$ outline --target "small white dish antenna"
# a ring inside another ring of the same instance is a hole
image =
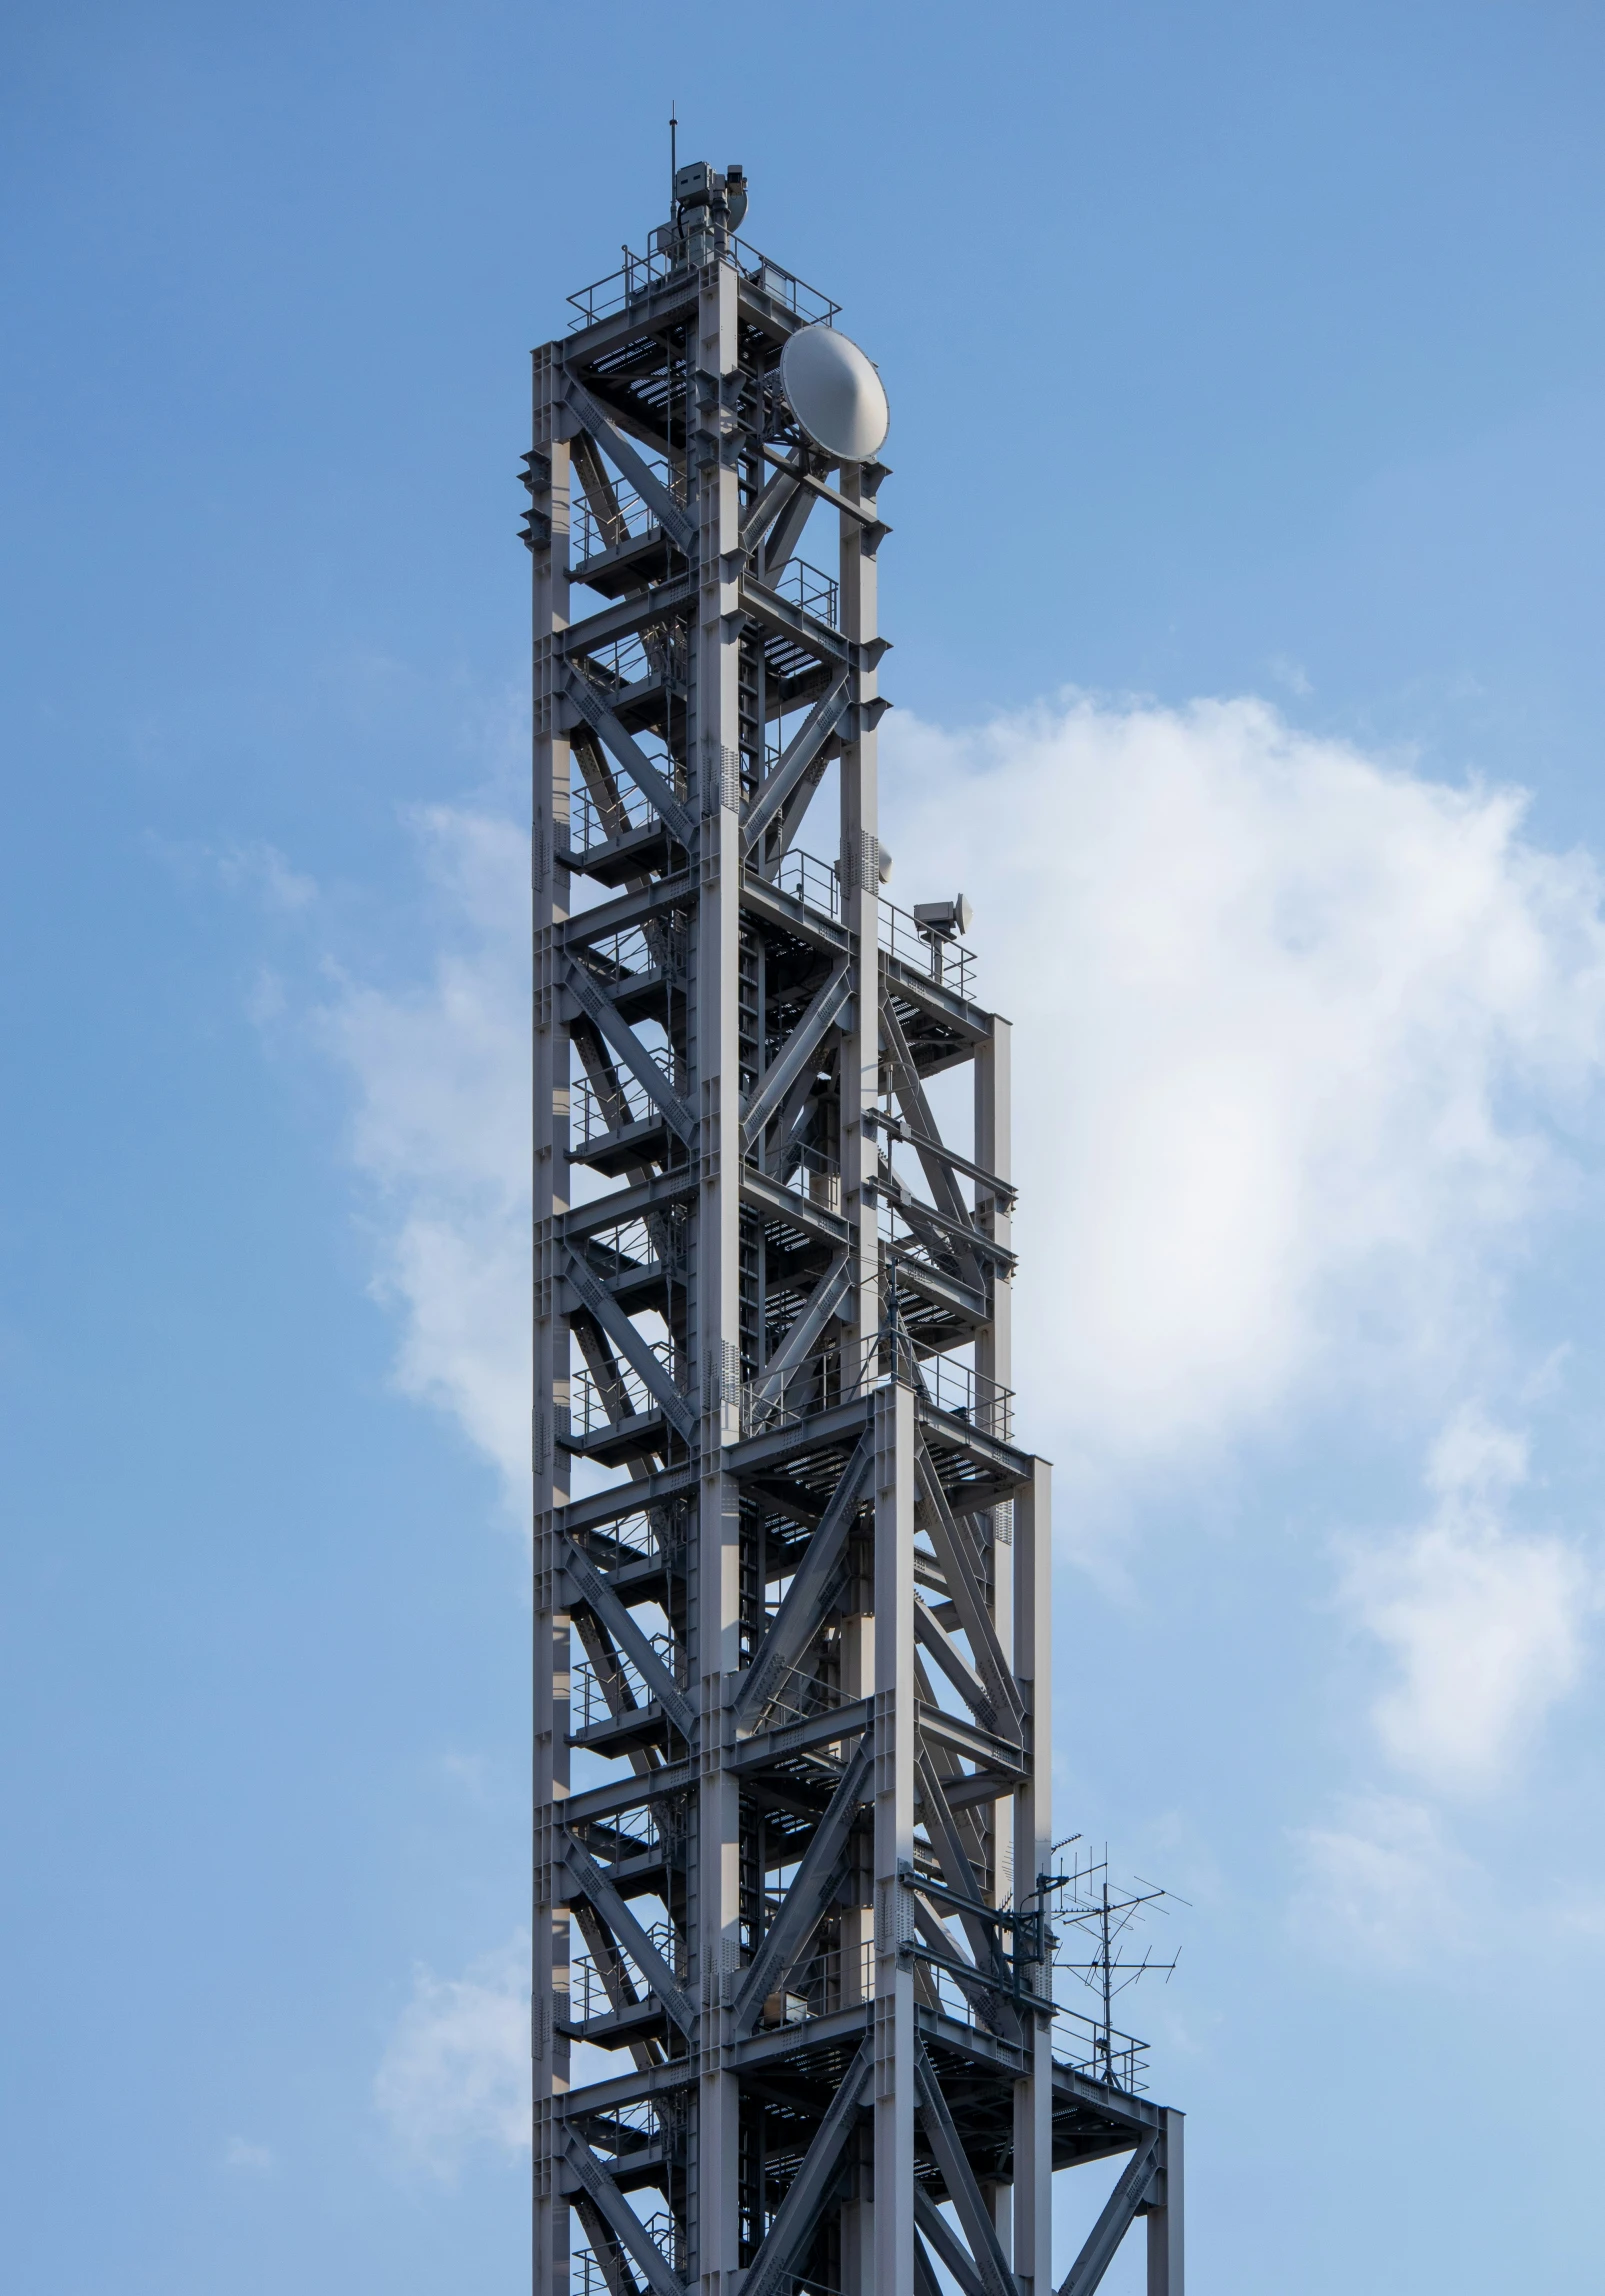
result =
[[[804,433],[815,446],[839,461],[857,463],[875,456],[890,429],[887,397],[877,370],[860,348],[842,333],[821,323],[803,328],[788,338],[781,357],[781,378],[785,394]]]

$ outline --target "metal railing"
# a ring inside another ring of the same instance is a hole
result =
[[[599,1255],[591,1260],[596,1273],[624,1273],[651,1269],[683,1274],[687,1258],[687,1238],[684,1222],[672,1222],[661,1214],[651,1217],[638,1214],[622,1219],[604,1229],[593,1229],[587,1239],[586,1253]]]
[[[972,1366],[945,1356],[919,1357],[906,1333],[883,1333],[860,1345],[849,1343],[819,1352],[779,1376],[734,1383],[721,1400],[739,1404],[744,1437],[799,1423],[804,1417],[896,1381],[913,1389],[930,1407],[1005,1443],[1012,1440],[1013,1391],[977,1373]]]
[[[577,316],[569,322],[571,332],[597,322],[624,308],[634,298],[668,279],[677,267],[671,258],[655,248],[639,255],[621,243],[622,264],[619,269],[566,297]]]
[[[805,1148],[791,1151],[791,1158],[786,1169],[765,1176],[803,1202],[839,1215],[842,1207],[840,1166],[836,1159],[820,1151]]]
[[[761,1723],[765,1730],[783,1727],[792,1722],[812,1720],[817,1715],[856,1703],[839,1685],[823,1679],[802,1662],[790,1669],[769,1687],[762,1704]]]
[[[1013,1392],[975,1371],[973,1367],[943,1355],[916,1359],[908,1341],[899,1344],[906,1357],[897,1374],[939,1412],[973,1425],[977,1431],[1006,1442],[1011,1440]]]
[[[841,917],[841,895],[839,874],[835,866],[821,861],[800,847],[794,847],[785,854],[771,882],[780,891],[837,924]]]
[[[660,1542],[654,1527],[651,1509],[643,1508],[609,1522],[604,1533],[585,1533],[582,1543],[589,1549],[590,1541],[603,1535],[610,1542],[644,1559],[656,1557],[660,1551]]]
[[[807,324],[831,324],[840,311],[840,306],[741,239],[732,238],[731,248],[738,267],[748,279]]]
[[[832,628],[839,628],[839,583],[806,561],[794,556],[789,559],[772,586],[775,594],[794,603],[813,618]]]
[[[570,1402],[566,1414],[559,1413],[564,1434],[581,1443],[602,1434],[616,1421],[588,1367],[573,1372],[570,1382]],[[633,1366],[620,1358],[616,1364],[616,1376],[626,1409],[620,1417],[638,1417],[660,1408],[656,1398]],[[679,1389],[683,1384],[679,1377],[676,1352],[670,1340],[664,1339],[649,1342],[650,1350],[664,1366]]]
[[[604,989],[624,983],[631,975],[666,973],[679,982],[685,978],[689,941],[688,927],[684,921],[656,919],[588,939],[580,960],[597,973]]]
[[[975,954],[966,944],[925,927],[883,895],[879,897],[878,938],[880,949],[967,1001],[973,994],[976,966]],[[842,910],[839,869],[798,847],[786,853],[771,881],[777,889],[838,924]]]
[[[954,1274],[966,1247],[964,1233],[953,1234],[954,1224],[910,1188],[899,1173],[892,1176],[901,1193],[896,1193],[884,1174],[876,1196],[875,1216],[878,1238],[904,1262],[918,1262],[948,1276]],[[984,1266],[987,1240],[977,1229],[976,1236]]]
[[[873,1999],[876,1987],[876,1946],[867,1939],[832,1947],[797,1961],[778,1979],[760,2014],[760,2024],[769,2029],[806,2023],[844,2007]],[[1084,2076],[1129,2094],[1142,2094],[1149,2060],[1148,2043],[1100,2024],[1061,2003],[1053,2017],[1053,2053],[1057,2061]],[[1005,1999],[980,1971],[968,1982],[956,1967],[930,1954],[915,1952],[924,1988],[944,2016],[968,2027],[990,2029],[987,2004]],[[962,1957],[955,1945],[954,1962]]]
[[[994,2031],[997,2003],[1009,1998],[979,1972],[966,1984],[955,1967],[915,1947],[914,1962],[922,1990],[933,1999],[942,2016],[975,2030]],[[956,1945],[952,1948],[955,1962],[962,1958]]]
[[[819,2017],[873,1999],[876,1979],[876,1950],[872,1940],[866,1939],[834,1946],[799,1961],[786,1970],[760,2011],[759,2024],[766,2029],[803,2024]]]
[[[610,1112],[588,1077],[571,1086],[570,1103],[571,1142],[576,1146],[584,1147],[620,1128],[620,1119],[616,1110]],[[620,1074],[620,1090],[626,1113],[621,1121],[630,1123],[644,1121],[652,1112],[654,1105],[643,1087],[627,1071]]]
[[[662,1851],[665,1838],[653,1804],[642,1804],[615,1813],[605,1820],[578,1821],[573,1830],[584,1846],[594,1850],[599,1833],[610,1845],[603,1853],[610,1864],[625,1856],[644,1855]],[[575,1670],[571,1666],[571,1681]]]
[[[647,799],[629,778],[615,779],[616,803],[608,802],[616,818],[610,823],[577,770],[570,796],[569,849],[579,857],[627,832],[648,827],[657,816]]]
[[[913,916],[881,895],[878,902],[878,941],[880,949],[967,1002],[973,995],[976,972],[976,955],[965,943],[920,925]],[[825,862],[799,846],[786,852],[769,881],[777,891],[837,925],[842,921],[842,902],[839,865]],[[610,841],[609,831],[588,788],[578,782],[571,792],[570,849],[578,854]],[[646,800],[626,777],[618,783],[620,808],[630,828],[644,827],[655,815]]]
[[[571,2022],[583,2024],[617,2013],[600,1972],[586,1955],[576,1955],[569,1963],[569,2015]],[[650,1940],[683,1983],[686,1973],[680,1965],[681,1949],[673,1924],[665,1919],[644,1925]],[[644,2000],[650,1999],[652,1989],[646,1977],[629,1965],[637,1993]]]
[[[1129,2094],[1143,2094],[1147,2084],[1142,2077],[1149,2066],[1149,2045],[1061,2004],[1056,2010],[1053,2021],[1053,2052],[1055,2060],[1086,2077]]]
[[[610,545],[606,524],[597,514],[576,475],[570,490],[570,557],[571,569],[617,545],[621,539],[616,532]],[[658,526],[657,514],[628,480],[613,479],[614,493],[627,539],[639,540]],[[643,458],[674,499],[684,504],[686,489],[683,472],[664,457],[646,454]]]
[[[589,1728],[614,1718],[616,1703],[625,1707],[647,1705],[655,1695],[632,1664],[622,1657],[600,1669],[590,1657],[579,1657],[571,1666],[570,1710],[571,1728]],[[675,1670],[674,1640],[667,1633],[659,1632],[648,1637],[652,1646],[672,1674]]]
[[[666,680],[683,684],[685,676],[684,648],[678,633],[665,624],[651,624],[640,630],[586,648],[568,656],[578,669],[583,664],[594,665],[604,676],[592,680],[605,700],[613,702],[617,690],[658,684]]]
[[[972,995],[975,967],[974,953],[961,942],[921,926],[912,916],[882,896],[880,902],[879,946],[902,963],[928,975],[936,984],[967,1000]]]
[[[620,268],[567,297],[577,316],[569,322],[571,331],[591,325],[625,308],[629,302],[689,266],[683,257],[655,247],[641,255],[621,245],[622,262]],[[755,285],[807,324],[830,324],[841,309],[839,305],[736,236],[730,237],[722,260],[732,263]]]
[[[783,1373],[738,1383],[734,1395],[727,1392],[724,1401],[738,1403],[742,1436],[747,1437],[799,1423],[806,1415],[851,1400],[882,1383],[873,1342],[862,1353],[849,1345],[822,1351]]]
[[[680,2240],[674,2221],[666,2210],[659,2209],[643,2221],[643,2229],[648,2239],[667,2258],[678,2276],[682,2275],[683,2268],[679,2259]],[[603,2268],[589,2247],[585,2246],[573,2251],[574,2262],[578,2267],[578,2296],[611,2296],[611,2288]],[[638,2275],[639,2268],[632,2261],[631,2270]]]

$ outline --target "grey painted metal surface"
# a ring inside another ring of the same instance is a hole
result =
[[[1086,2296],[1136,2213],[1149,2215],[1151,2296],[1180,2296],[1180,2118],[1056,2055],[1042,1876],[1050,1844],[1048,1467],[1021,1448],[1011,1409],[1009,1025],[975,1001],[962,901],[892,907],[877,816],[879,463],[842,461],[800,425],[780,381],[786,345],[836,308],[732,235],[746,184],[695,162],[676,176],[681,204],[645,254],[577,297],[573,331],[536,352],[527,538],[534,557],[536,1242],[535,2286],[540,2296],[911,2294],[955,2283],[975,2296],[1050,2296],[1053,2167],[1131,2157],[1068,2288]],[[929,1080],[968,1070],[972,1120],[945,1141]]]

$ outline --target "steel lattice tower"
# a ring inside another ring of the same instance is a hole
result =
[[[1124,2152],[1131,2157],[1064,2289],[1086,2296],[1136,2214],[1147,2214],[1150,2296],[1180,2296],[1180,2119],[1136,2094],[1134,2059],[1056,2050],[1043,1877],[1051,1843],[1048,1467],[1018,1446],[1010,1401],[1009,1024],[978,1004],[955,903],[907,915],[884,898],[877,812],[879,461],[843,459],[803,428],[779,376],[787,342],[836,308],[736,239],[746,186],[699,163],[676,174],[674,216],[535,358],[528,540],[534,557],[536,1290],[535,2285],[539,2296],[658,2295],[1051,2296],[1051,2171]],[[926,1081],[968,1068],[974,1120],[964,1153],[944,1144]],[[798,556],[804,530],[835,532],[830,574]]]

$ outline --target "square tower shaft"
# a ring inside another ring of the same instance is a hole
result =
[[[1043,1877],[1051,1845],[1048,1467],[1019,1445],[1010,1386],[1009,1024],[977,1003],[969,950],[886,899],[877,809],[879,462],[834,459],[802,430],[778,378],[787,339],[836,309],[733,237],[717,203],[581,298],[575,329],[535,353],[528,540],[534,557],[535,1196],[535,2285],[539,2296],[937,2296],[1050,2296],[1052,2169],[1125,2152],[1131,2161],[1065,2289],[1086,2296],[1134,2215],[1148,2215],[1153,2296],[1179,2296],[1179,2117],[1056,2056]],[[973,1118],[962,1151],[944,1141],[930,1080],[967,1069]],[[830,536],[828,571],[799,555],[805,534]]]

